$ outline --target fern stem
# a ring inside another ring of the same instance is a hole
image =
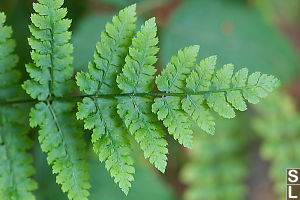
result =
[[[62,132],[62,130],[57,118],[55,113],[50,102],[51,101],[46,100],[47,104],[47,106],[52,116],[53,120],[54,120],[58,131],[62,139],[62,141],[64,149],[66,155],[68,155],[67,150],[67,149],[64,136]]]
[[[149,96],[154,97],[175,96],[179,96],[184,97],[182,96],[197,95],[202,95],[207,94],[224,92],[233,91],[240,91],[244,89],[249,89],[253,87],[245,87],[241,88],[234,88],[215,90],[205,91],[195,92],[175,93],[159,93],[155,92],[145,93],[130,93],[112,94],[108,94],[88,95],[68,96],[58,97],[54,97],[47,99],[49,100],[41,101],[34,99],[17,100],[11,101],[0,101],[0,106],[5,105],[17,104],[28,103],[32,103],[52,101],[58,100],[73,101],[77,101],[82,99],[86,97],[97,98],[112,98],[128,96],[133,96],[144,97]]]

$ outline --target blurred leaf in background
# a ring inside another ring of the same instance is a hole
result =
[[[240,115],[239,117],[230,120],[224,119],[218,117],[217,120],[216,132],[214,136],[206,134],[198,128],[195,128],[198,132],[193,149],[188,152],[190,157],[190,159],[181,171],[181,180],[188,186],[182,198],[186,200],[241,200],[246,199],[247,193],[247,188],[246,179],[250,170],[249,167],[248,157],[249,151],[249,136],[247,133],[247,124],[245,120],[246,115]]]
[[[224,64],[232,61],[238,68],[245,67],[249,68],[250,72],[259,71],[272,74],[279,77],[285,83],[296,76],[299,68],[299,64],[294,50],[290,43],[276,30],[272,27],[264,22],[258,11],[246,6],[242,1],[224,0],[216,0],[212,1],[202,0],[191,0],[185,2],[173,15],[169,24],[163,31],[161,39],[161,57],[165,65],[173,53],[174,55],[178,49],[190,44],[200,44],[200,55],[204,57],[217,54],[220,62]]]
[[[255,2],[258,6],[259,8],[267,19],[273,21],[274,19],[277,20],[281,20],[288,24],[293,26],[298,25],[300,25],[300,1],[298,0],[255,0]]]
[[[269,97],[260,104],[256,105],[255,109],[258,115],[253,121],[253,127],[262,140],[261,147],[261,154],[264,159],[270,162],[270,166],[269,173],[270,177],[274,182],[274,192],[283,199],[285,199],[286,191],[286,168],[298,168],[300,165],[300,154],[299,150],[300,146],[300,113],[297,111],[295,103],[292,97],[282,92],[278,92]]]

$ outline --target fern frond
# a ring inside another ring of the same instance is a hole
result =
[[[43,151],[48,153],[48,163],[53,165],[53,173],[58,174],[56,178],[57,183],[61,184],[63,192],[68,192],[69,199],[80,200],[86,200],[89,194],[88,189],[90,185],[88,182],[88,165],[85,159],[84,141],[81,137],[82,133],[73,116],[72,111],[75,104],[73,103],[55,100],[55,97],[63,96],[73,91],[75,84],[71,79],[74,70],[71,66],[73,59],[72,55],[73,47],[69,42],[72,33],[68,31],[71,24],[71,20],[63,18],[67,15],[67,8],[61,8],[64,2],[63,0],[39,0],[38,3],[33,3],[33,7],[36,13],[31,16],[32,23],[30,26],[32,37],[28,39],[30,45],[32,49],[31,55],[33,63],[26,65],[26,69],[32,79],[24,82],[23,87],[32,98],[42,101],[33,107],[30,113],[30,123],[31,127],[39,126],[39,141]]]
[[[53,173],[58,174],[56,178],[56,182],[62,185],[62,192],[68,192],[69,199],[80,200],[78,199],[86,200],[89,194],[88,190],[90,186],[88,182],[89,176],[88,171],[89,167],[87,162],[83,159],[87,156],[84,150],[85,143],[81,136],[80,126],[76,122],[75,118],[69,114],[73,110],[74,104],[60,101],[55,101],[51,103],[52,104],[43,102],[37,103],[30,113],[30,123],[31,127],[40,126],[39,137],[39,142],[41,143],[41,147],[44,152],[48,153],[47,158],[48,164],[53,166]]]
[[[179,140],[179,143],[186,147],[192,148],[192,142],[193,140],[191,127],[192,125],[188,117],[181,108],[180,97],[168,97],[156,98],[154,103],[152,107],[152,111],[158,114],[158,119],[163,121],[164,125],[168,128],[169,133],[173,135],[175,139]],[[168,93],[181,93],[185,92],[185,81],[191,72],[193,67],[194,67],[197,56],[199,50],[199,46],[191,46],[179,51],[177,56],[172,57],[170,62],[160,75],[157,76],[156,81],[157,86],[160,91]]]
[[[268,98],[259,105],[255,106],[255,109],[259,115],[253,120],[253,127],[262,140],[261,150],[261,154],[263,158],[271,163],[270,167],[269,176],[275,182],[274,190],[282,199],[286,198],[286,175],[281,171],[285,172],[286,168],[297,168],[300,164],[299,154],[300,138],[300,114],[297,110],[295,103],[291,97],[282,92],[280,93],[276,93]]]
[[[161,74],[155,77],[158,48],[157,27],[154,18],[147,20],[135,36],[136,6],[132,5],[120,11],[118,16],[114,16],[111,23],[106,24],[106,30],[101,33],[101,41],[97,43],[94,59],[88,65],[89,73],[80,72],[75,76],[80,90],[85,93],[83,100],[78,106],[77,119],[84,121],[84,128],[93,131],[92,136],[93,149],[124,193],[128,193],[135,171],[131,154],[130,133],[134,137],[144,154],[155,167],[162,172],[166,170],[168,149],[163,125],[167,128],[170,134],[184,146],[191,148],[193,139],[191,118],[206,132],[213,134],[215,130],[215,123],[211,110],[226,118],[235,118],[235,109],[242,111],[247,109],[246,102],[255,103],[279,86],[279,80],[272,76],[256,72],[248,76],[248,69],[242,69],[233,74],[234,68],[231,63],[216,71],[216,57],[210,57],[201,61],[199,65],[194,66],[200,46],[191,46],[178,51],[178,55],[173,57]],[[32,24],[28,27],[32,35],[28,40],[31,50],[32,63],[25,65],[31,79],[24,82],[23,87],[30,96],[38,102],[30,111],[30,127],[39,127],[39,140],[42,150],[47,153],[47,161],[57,175],[56,180],[70,200],[87,200],[90,188],[88,171],[89,167],[86,161],[85,144],[79,124],[73,115],[75,103],[64,101],[63,99],[74,99],[82,96],[66,97],[75,90],[75,83],[72,79],[73,74],[72,61],[73,46],[70,42],[71,34],[69,30],[72,20],[66,19],[67,9],[62,7],[64,0],[38,0],[33,6],[35,12],[31,17]],[[7,191],[0,188],[0,195],[11,198],[35,199],[30,192],[37,186],[29,177],[33,173],[30,156],[25,152],[30,146],[30,141],[26,134],[26,128],[17,121],[20,111],[17,107],[5,105],[32,101],[12,99],[19,93],[18,84],[20,73],[14,69],[18,58],[12,53],[15,45],[11,38],[11,29],[2,25],[5,21],[4,16],[0,13],[0,100],[5,103],[0,108],[0,159],[0,186],[10,181]],[[14,170],[24,172],[18,178],[14,174]],[[19,182],[27,186],[18,186]]]
[[[31,164],[33,160],[32,156],[27,151],[32,145],[32,141],[27,135],[29,130],[25,125],[20,123],[24,116],[24,114],[20,108],[15,106],[6,105],[0,107],[0,195],[1,199],[10,200],[8,199],[34,200],[35,198],[31,191],[37,188],[36,182],[29,177],[34,173],[34,169]],[[20,80],[20,72],[15,69],[18,59],[18,58],[13,52],[15,48],[15,43],[13,39],[11,39],[12,32],[12,28],[4,25],[6,19],[5,14],[0,12],[0,100],[6,101],[19,96],[21,89],[19,82]]]
[[[153,100],[151,97],[140,97],[132,95],[134,96],[121,97],[119,98],[118,111],[119,114],[124,121],[126,126],[131,134],[135,137],[135,139],[139,144],[144,153],[145,158],[149,158],[150,163],[154,164],[156,168],[163,172],[165,171],[168,151],[166,147],[168,142],[164,138],[164,132],[161,125],[158,121],[155,115],[151,112],[151,108]],[[122,90],[122,93],[149,93],[153,88],[154,75],[156,72],[154,65],[157,60],[156,55],[159,49],[156,45],[158,44],[158,38],[156,37],[157,31],[156,23],[154,18],[153,18],[145,22],[145,23],[132,41],[132,47],[129,48],[129,53],[125,59],[126,63],[122,70],[122,72],[117,78],[118,87]]]
[[[99,158],[99,160],[104,162],[108,171],[110,171],[112,177],[114,177],[116,182],[125,194],[128,193],[131,183],[134,179],[132,175],[135,171],[133,164],[133,160],[130,155],[131,151],[127,130],[123,128],[122,121],[117,113],[117,99],[100,99],[96,97],[99,94],[119,93],[116,81],[117,74],[121,71],[122,67],[125,63],[125,58],[128,52],[128,49],[131,44],[131,40],[134,35],[136,16],[136,5],[132,5],[120,11],[118,16],[113,17],[113,23],[106,24],[106,31],[101,32],[101,42],[98,42],[96,51],[94,55],[94,61],[89,63],[89,73],[79,72],[76,77],[77,83],[81,90],[90,95],[94,95],[95,97],[89,97],[84,98],[82,103],[78,103],[77,119],[84,120],[84,128],[93,130],[92,139],[93,147]]]
[[[197,134],[194,147],[189,153],[190,159],[183,168],[180,174],[180,178],[187,186],[183,196],[183,200],[196,200],[203,199],[216,200],[220,199],[227,200],[244,199],[246,198],[247,188],[245,181],[248,173],[248,167],[246,151],[246,139],[244,134],[240,134],[245,131],[246,121],[240,116],[241,118],[230,120],[230,121],[219,118],[217,118],[217,134],[213,137],[209,135],[203,135]],[[199,129],[194,131],[201,133]]]
[[[191,46],[179,51],[177,56],[172,57],[170,63],[155,80],[159,92],[153,92],[155,88],[154,79],[157,71],[154,65],[157,60],[158,47],[157,28],[154,18],[146,21],[133,39],[135,24],[135,5],[121,11],[119,15],[114,17],[113,24],[107,24],[106,31],[101,33],[101,41],[98,45],[94,57],[94,61],[89,64],[89,73],[77,73],[77,83],[81,90],[87,94],[82,103],[78,104],[77,118],[84,120],[85,128],[93,130],[92,141],[96,152],[101,160],[106,162],[106,167],[124,192],[127,193],[133,178],[132,160],[129,154],[130,148],[126,132],[120,119],[121,118],[130,134],[134,136],[144,153],[144,157],[149,159],[150,163],[154,164],[156,168],[163,172],[165,171],[168,150],[163,128],[160,119],[167,128],[170,134],[184,146],[191,148],[193,139],[190,119],[188,115],[205,131],[213,134],[215,129],[215,122],[210,110],[214,110],[225,118],[231,118],[235,116],[234,108],[242,111],[246,110],[245,98],[252,103],[256,103],[268,93],[280,85],[276,77],[255,73],[249,76],[245,68],[233,75],[233,64],[228,64],[215,72],[216,56],[204,59],[194,68],[200,46]],[[122,15],[127,16],[126,20],[122,19]],[[123,24],[124,28],[116,28]],[[117,111],[120,117],[116,115],[115,106]]]
[[[198,126],[208,133],[213,134],[215,124],[213,117],[208,108],[212,109],[224,118],[231,118],[235,117],[235,113],[234,108],[241,111],[245,111],[247,108],[245,101],[245,99],[254,104],[259,102],[261,97],[262,98],[266,97],[268,93],[272,91],[280,85],[280,83],[278,79],[271,75],[262,74],[258,72],[256,72],[248,76],[248,70],[245,68],[239,70],[233,75],[234,68],[232,64],[225,65],[220,69],[215,72],[216,58],[217,57],[214,56],[201,60],[199,65],[196,65],[195,69],[187,79],[186,84],[187,89],[198,95],[189,95],[182,100],[182,108],[197,122]]]

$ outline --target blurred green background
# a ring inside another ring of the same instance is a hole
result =
[[[100,38],[100,33],[116,12],[126,6],[134,3],[138,3],[138,12],[140,19],[146,19],[155,15],[159,28],[160,50],[158,68],[162,69],[170,59],[179,49],[189,45],[200,44],[200,58],[212,55],[218,55],[218,66],[228,63],[233,63],[237,68],[246,67],[252,72],[259,71],[275,75],[282,80],[283,84],[280,94],[274,97],[275,101],[279,101],[283,95],[291,99],[294,112],[298,113],[300,102],[300,66],[299,62],[300,54],[300,0],[294,0],[84,0],[66,0],[64,6],[68,8],[68,17],[73,20],[72,31],[73,31],[72,42],[74,46],[74,68],[78,71],[87,71],[87,64],[92,58],[96,43]],[[269,143],[274,134],[285,134],[286,124],[281,124],[281,133],[271,132],[268,137],[262,137],[265,130],[261,130],[256,123],[249,122],[256,121],[261,112],[271,112],[253,106],[248,112],[244,113],[240,120],[235,120],[231,123],[227,120],[219,120],[221,125],[217,129],[215,136],[208,136],[198,130],[194,149],[188,151],[169,139],[169,161],[166,174],[160,174],[147,163],[137,151],[136,155],[137,159],[135,181],[127,198],[113,182],[105,168],[103,163],[99,163],[91,149],[89,158],[92,188],[90,200],[138,200],[142,199],[171,200],[183,199],[190,200],[222,200],[226,199],[271,200],[279,199],[285,187],[276,173],[284,175],[285,171],[274,170],[274,166],[278,164],[273,157],[264,156],[262,148]],[[19,67],[24,73],[23,79],[27,76],[24,69],[24,64],[30,61],[30,49],[27,43],[29,35],[28,27],[32,10],[32,0],[0,0],[0,10],[6,12],[8,19],[8,24],[14,28],[14,36],[17,42],[17,52],[20,57]],[[34,149],[36,173],[35,178],[39,184],[39,189],[36,193],[38,200],[67,199],[55,183],[55,179],[36,140]],[[292,131],[296,142],[300,143],[300,126],[295,122],[295,127]],[[287,142],[280,144],[283,150],[283,157],[288,157],[291,151]],[[271,111],[283,109],[278,105],[271,101]],[[262,118],[261,123],[269,123],[269,119]],[[295,167],[300,167],[300,162],[295,162]],[[87,132],[86,137],[88,141],[90,133]],[[33,131],[32,136],[36,137],[37,133]],[[299,118],[298,114],[290,114]],[[288,162],[284,158],[281,163]],[[144,21],[140,20],[139,25]]]

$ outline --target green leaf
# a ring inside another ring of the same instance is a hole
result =
[[[228,104],[226,100],[225,93],[221,92],[213,94],[209,94],[207,101],[210,108],[211,108],[223,117],[227,118],[231,118],[235,117],[235,113],[233,109],[230,104]],[[230,88],[231,79],[233,72],[234,68],[233,65],[229,64],[225,65],[220,69],[216,72],[216,76],[213,76],[212,81],[212,87],[216,88],[216,90],[225,90],[229,88]]]
[[[37,82],[33,80],[28,80],[24,82],[22,86],[24,90],[26,90],[27,94],[28,92],[32,98],[40,100],[43,100],[47,98],[49,93],[49,87],[46,85],[42,85]]]
[[[248,79],[248,85],[249,87],[242,90],[243,92],[244,97],[251,103],[255,104],[258,103],[260,98],[264,98],[266,97],[268,92],[272,91],[276,88],[280,86],[280,81],[279,83],[278,79],[271,75],[262,74],[258,72],[251,74]]]
[[[163,121],[164,125],[168,128],[169,133],[173,135],[176,140],[185,147],[192,148],[192,144],[193,140],[191,127],[192,125],[189,119],[181,109],[180,97],[163,97],[161,98],[156,98],[154,103],[152,107],[152,111],[158,114],[158,118]],[[183,93],[184,91],[185,81],[191,72],[193,67],[194,67],[197,56],[199,50],[199,46],[191,46],[183,49],[184,50],[179,50],[178,55],[172,57],[166,68],[162,71],[161,75],[158,75],[156,79],[156,83],[159,90],[164,92],[171,93]]]
[[[98,156],[100,161],[105,162],[106,169],[111,172],[111,176],[115,178],[115,182],[119,184],[119,186],[125,194],[127,194],[132,183],[129,183],[134,180],[132,175],[135,171],[133,167],[133,160],[130,155],[131,151],[131,147],[128,138],[126,130],[122,127],[121,120],[117,114],[116,110],[117,102],[110,99],[98,99],[94,100],[90,98],[84,98],[82,103],[78,103],[78,108],[77,119],[84,119],[84,124],[85,128],[93,130],[92,138],[93,148]]]
[[[98,156],[100,161],[105,162],[106,169],[110,172],[111,176],[115,178],[115,182],[118,183],[123,192],[127,195],[132,182],[134,179],[132,174],[136,171],[133,166],[133,160],[131,156],[131,146],[128,139],[128,132],[123,128],[122,121],[118,115],[116,109],[118,101],[115,99],[101,99],[92,97],[90,98],[84,98],[82,103],[78,103],[77,119],[84,120],[84,128],[93,130],[92,141],[94,150]],[[119,93],[116,81],[117,74],[121,71],[122,67],[125,63],[125,58],[128,52],[128,49],[131,44],[131,39],[134,35],[136,16],[136,5],[132,5],[120,11],[118,16],[113,16],[112,23],[107,23],[106,30],[101,33],[101,42],[97,43],[96,51],[94,54],[94,60],[89,65],[89,73],[80,72],[76,74],[77,83],[81,91],[89,95],[94,95],[110,93],[112,92]]]
[[[192,148],[193,140],[191,127],[192,125],[191,121],[189,119],[181,109],[181,102],[179,97],[163,97],[161,98],[157,98],[156,97],[155,102],[152,106],[152,111],[158,115],[158,119],[163,121],[163,123],[167,128],[168,126],[168,132],[181,144],[185,147]]]
[[[189,95],[182,100],[182,107],[185,112],[189,114],[199,127],[210,134],[214,134],[215,129],[215,125],[214,118],[211,113],[207,105],[205,105],[204,100],[205,100],[204,95]],[[203,91],[209,91],[211,87],[211,80],[215,71],[216,62],[217,58],[216,56],[212,56],[201,60],[199,65],[196,65],[195,70],[191,72],[191,74],[186,80],[186,85],[187,89],[192,91],[196,93]]]
[[[241,111],[245,111],[247,108],[247,106],[240,91],[230,91],[228,92],[227,93],[227,98],[228,102],[230,102],[234,108]],[[232,78],[232,86],[236,88],[241,88],[246,86],[246,83],[248,75],[248,69],[246,68],[241,68]]]
[[[152,90],[153,86],[154,75],[157,71],[153,65],[156,63],[157,59],[156,55],[160,49],[156,46],[158,43],[158,38],[156,37],[157,31],[157,27],[155,22],[155,18],[151,18],[142,25],[141,30],[137,34],[137,35],[132,41],[132,46],[129,50],[129,53],[125,59],[126,63],[122,70],[122,72],[117,78],[118,87],[122,90],[123,93],[140,92],[148,92]]]
[[[162,129],[162,125],[158,122],[155,115],[151,111],[152,99],[144,97],[122,97],[119,101],[118,108],[118,112],[124,122],[130,133],[134,136],[136,141],[139,143],[141,148],[144,152],[144,157],[149,159],[150,163],[153,164],[156,168],[162,172],[164,172],[166,168],[167,162],[166,163],[168,150],[166,147],[168,142],[164,138],[165,133]]]
[[[241,111],[245,111],[247,108],[245,101],[246,98],[251,103],[258,103],[261,98],[265,98],[267,94],[277,88],[280,84],[278,79],[271,75],[262,75],[258,72],[251,74],[248,78],[248,69],[244,68],[233,74],[234,68],[232,64],[225,65],[214,74],[216,63],[216,57],[212,56],[201,60],[199,65],[196,65],[195,70],[191,72],[191,74],[186,80],[186,87],[195,95],[187,95],[187,97],[182,100],[182,109],[189,114],[198,125],[200,128],[213,135],[215,123],[209,109],[210,107],[221,116],[227,118],[231,118],[235,117],[234,108]]]
[[[36,13],[31,15],[32,24],[29,26],[32,36],[28,41],[32,49],[31,56],[33,63],[26,65],[26,69],[29,74],[31,79],[24,82],[23,87],[32,98],[37,99],[42,102],[37,103],[30,113],[30,125],[33,127],[39,126],[39,140],[42,150],[47,153],[48,164],[52,165],[53,173],[57,174],[56,178],[56,182],[61,185],[62,192],[67,192],[69,200],[87,200],[89,194],[88,189],[90,188],[88,171],[89,166],[85,159],[86,155],[85,148],[85,143],[82,137],[82,132],[72,112],[73,111],[74,103],[53,100],[52,97],[61,97],[74,91],[75,87],[75,83],[71,78],[73,75],[73,69],[71,65],[73,61],[72,53],[73,47],[69,42],[72,34],[68,31],[72,21],[64,18],[68,11],[64,8],[60,8],[64,2],[63,0],[39,0],[38,3],[33,3],[33,7]]]
[[[79,199],[86,200],[89,193],[87,190],[91,187],[88,182],[89,176],[88,172],[89,168],[88,163],[84,160],[86,156],[84,149],[85,143],[81,136],[81,131],[73,116],[69,114],[73,108],[73,103],[55,101],[51,104],[46,104],[42,102],[36,104],[34,108],[31,109],[30,116],[30,124],[33,128],[38,125],[40,127],[39,134],[39,140],[42,150],[47,153],[47,160],[49,165],[52,164],[53,173],[58,174],[56,178],[56,182],[62,185],[62,192],[68,192],[68,197],[75,200]]]
[[[144,153],[145,158],[149,158],[150,163],[154,164],[156,168],[163,172],[164,172],[167,164],[166,160],[168,151],[166,147],[167,143],[164,138],[164,131],[162,130],[162,126],[151,111],[151,107],[153,100],[152,98],[144,97],[119,97],[118,112],[130,133],[135,137],[135,139],[139,144]],[[157,60],[156,55],[159,50],[157,46],[158,40],[156,36],[157,32],[157,26],[153,17],[142,25],[141,29],[132,41],[132,47],[129,48],[129,53],[125,60],[126,63],[122,70],[122,72],[117,78],[118,87],[121,89],[123,93],[138,92],[146,93],[152,90],[153,86],[154,75],[156,71],[155,67],[153,66]]]
[[[195,96],[197,95],[190,95],[188,96],[182,100],[182,107],[185,112],[189,114],[199,127],[205,131],[210,134],[214,134],[215,130],[215,123],[214,118],[207,105],[204,104],[204,97],[201,95]]]
[[[183,49],[184,50],[179,50],[178,55],[172,57],[170,62],[167,64],[166,68],[162,71],[161,75],[158,75],[156,79],[156,83],[159,90],[162,91],[169,93],[171,92],[175,93],[176,91],[177,93],[184,92],[183,87],[184,89],[185,81],[186,79],[191,72],[195,64],[195,63],[200,46],[191,46]]]
[[[191,72],[191,74],[186,80],[186,86],[188,89],[194,91],[192,92],[206,91],[210,90],[211,82],[212,77],[215,71],[216,62],[217,58],[216,56],[212,56],[201,60],[199,65],[196,65],[195,70]]]
[[[33,3],[33,7],[37,13],[31,15],[32,25],[29,26],[32,36],[28,41],[32,49],[31,56],[33,60],[33,63],[26,65],[26,69],[33,81],[24,83],[23,87],[32,98],[37,98],[40,100],[44,100],[51,95],[62,96],[74,90],[74,85],[69,80],[73,75],[73,69],[71,65],[73,61],[71,54],[73,50],[73,46],[69,42],[71,34],[68,30],[72,21],[64,18],[67,12],[65,8],[60,8],[64,1],[62,0],[52,0],[50,1],[40,0],[39,3]]]
[[[221,116],[225,118],[233,118],[235,117],[235,113],[234,110],[229,103],[227,103],[225,94],[221,92],[222,93],[211,94],[208,96],[207,101],[208,106],[211,108]]]

